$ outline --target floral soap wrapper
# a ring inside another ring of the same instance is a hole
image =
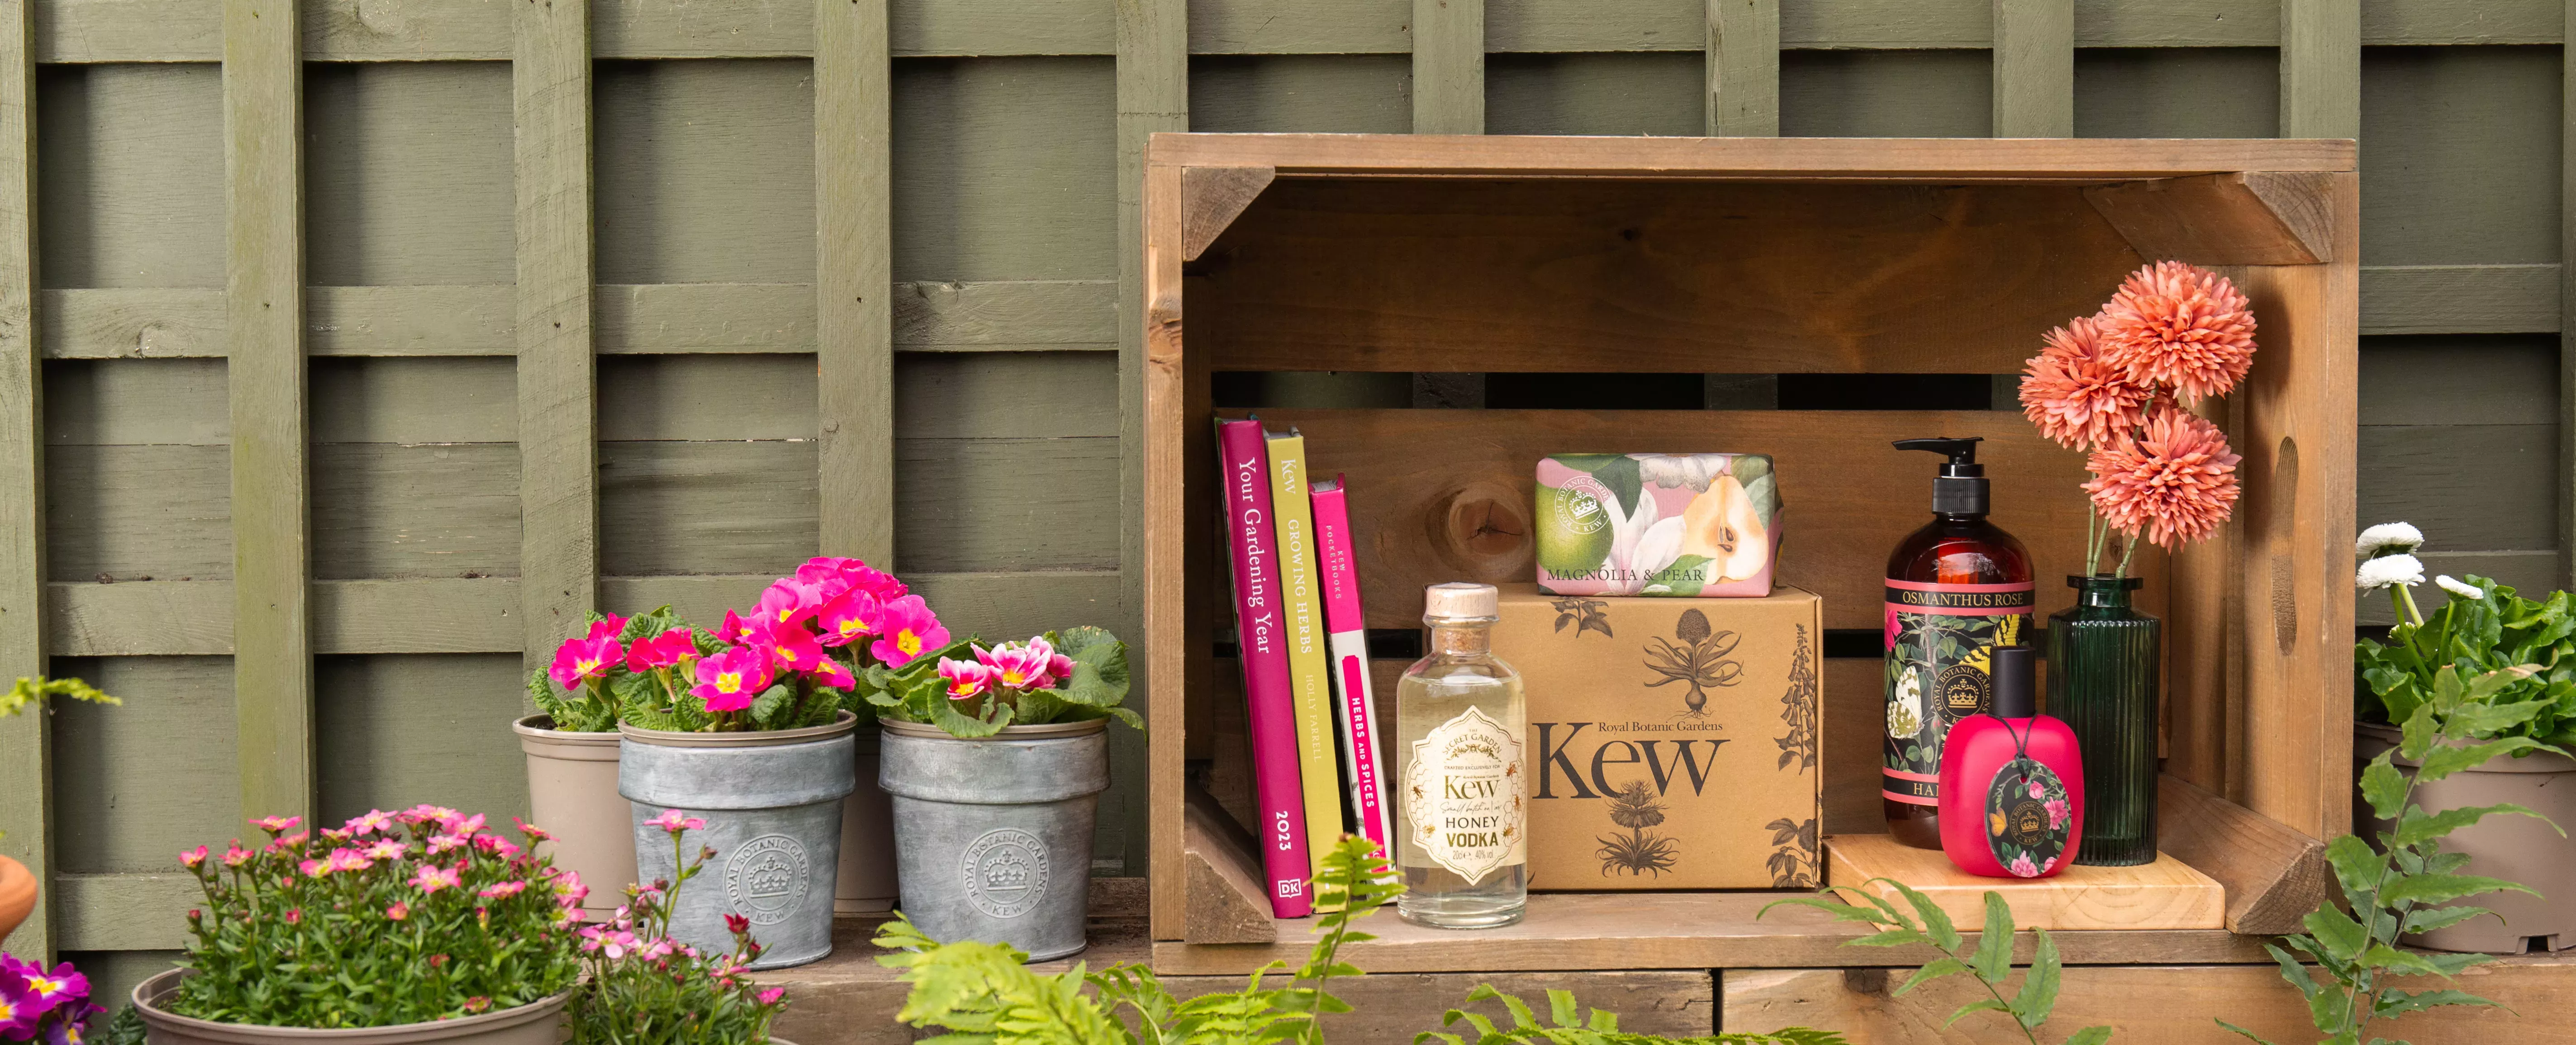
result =
[[[1770,595],[1781,536],[1781,501],[1772,459],[1765,454],[1560,454],[1541,459],[1536,466],[1535,510],[1537,585],[1547,594],[1758,598]]]

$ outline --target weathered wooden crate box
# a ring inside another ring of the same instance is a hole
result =
[[[1310,926],[1269,918],[1253,853],[1221,794],[1239,754],[1239,687],[1214,649],[1226,626],[1210,428],[1213,376],[1221,371],[2012,374],[2049,327],[2094,310],[2128,270],[2168,257],[2222,269],[2253,297],[2262,348],[2248,385],[2214,408],[2243,458],[2244,499],[2222,537],[2146,564],[2150,608],[2168,621],[2166,849],[2227,887],[2227,930],[2065,932],[2070,964],[2265,961],[2250,933],[2288,931],[2322,890],[2314,843],[2349,824],[2358,188],[2353,144],[2334,141],[1480,138],[1165,134],[1152,139],[1145,173],[1145,643],[1150,664],[1153,960],[1168,973],[1233,973],[1304,954]],[[1529,577],[1531,462],[1548,451],[1736,451],[1773,453],[1798,520],[1783,552],[1781,579],[1824,594],[1827,629],[1877,629],[1885,552],[1922,519],[1925,465],[1886,447],[1898,436],[1983,434],[2000,524],[2024,538],[2038,559],[2044,615],[2071,599],[2052,579],[2076,568],[2085,527],[2079,455],[2049,445],[2013,413],[1922,411],[1263,410],[1264,419],[1301,426],[1317,473],[1348,472],[1371,626],[1416,628],[1422,584]],[[1382,923],[1348,957],[1370,971],[1770,968],[1885,964],[1886,952],[1841,949],[1853,930],[1788,910],[1755,920],[1770,893],[1538,894],[1524,924],[1474,934]],[[1825,675],[1826,832],[1876,830],[1877,663],[1840,660]]]

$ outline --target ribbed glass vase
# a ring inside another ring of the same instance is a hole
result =
[[[2152,862],[2156,857],[2157,723],[2161,621],[2132,607],[2132,592],[2143,584],[2140,578],[2071,575],[2067,582],[2079,592],[2077,604],[2051,616],[2047,632],[2048,712],[2066,722],[2077,737],[2083,761],[2085,790],[2079,865],[2134,866]]]

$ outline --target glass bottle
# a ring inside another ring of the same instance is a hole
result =
[[[1399,915],[1409,922],[1440,928],[1487,928],[1511,924],[1523,918],[1527,897],[1526,779],[1522,748],[1526,719],[1522,676],[1491,653],[1491,629],[1498,616],[1498,592],[1491,584],[1447,583],[1426,588],[1424,621],[1430,628],[1429,652],[1399,679],[1397,729],[1391,748],[1398,761],[1399,865],[1407,890],[1398,900]]]
[[[2142,585],[2140,577],[2070,576],[2067,583],[2078,592],[2078,603],[2051,616],[2048,631],[2048,709],[2071,727],[2079,741],[2084,768],[2087,807],[2077,863],[2098,866],[2134,866],[2152,862],[2156,857],[2157,719],[2161,621],[2132,608],[2132,592]]]

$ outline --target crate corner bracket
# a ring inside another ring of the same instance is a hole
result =
[[[1209,167],[1192,166],[1183,169],[1183,260],[1194,261],[1223,233],[1275,179],[1276,168],[1265,166],[1233,166]]]

